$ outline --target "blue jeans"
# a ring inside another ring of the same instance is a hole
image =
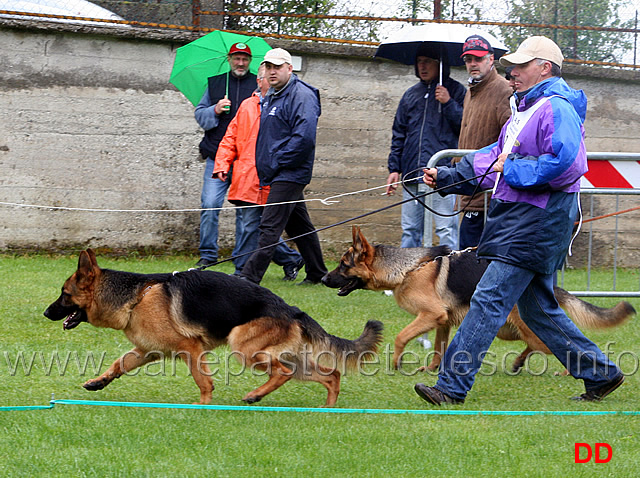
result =
[[[553,292],[553,274],[544,275],[516,266],[494,260],[490,264],[477,286],[471,300],[470,309],[445,353],[442,362],[438,380],[435,387],[453,398],[464,399],[474,383],[474,378],[491,343],[513,307],[517,303],[520,315],[524,322],[551,351],[573,376],[584,381],[586,390],[596,389],[619,376],[621,372],[602,352],[593,342],[586,338],[558,305]]]
[[[243,230],[241,235],[236,237],[236,246],[234,250],[234,256],[239,256],[233,262],[236,269],[235,273],[239,274],[250,256],[250,252],[255,251],[258,247],[259,227],[264,207],[260,206],[243,208],[242,213]],[[274,247],[274,251],[272,259],[278,266],[296,266],[301,262],[302,258],[299,252],[292,249],[284,242]]]
[[[425,213],[430,214],[419,202],[414,200],[401,205],[401,224],[402,230],[401,247],[423,247]],[[447,245],[455,251],[458,247],[458,216],[444,217],[434,214],[435,231],[441,245]],[[436,193],[431,195],[432,201],[432,209],[441,213],[450,214],[454,213],[455,195],[443,197]],[[431,190],[424,184],[409,183],[407,186],[415,196]],[[403,189],[403,199],[406,200],[412,197],[408,192]],[[422,201],[426,203],[426,197],[422,197]]]
[[[207,210],[200,213],[200,242],[199,249],[201,258],[216,261],[218,256],[219,210]],[[201,196],[201,207],[204,209],[221,208],[224,202],[225,196],[231,182],[231,170],[229,173],[228,179],[224,182],[212,177],[214,166],[214,160],[207,158],[203,179],[203,186]],[[242,234],[242,209],[236,209],[236,238]],[[236,255],[237,242],[232,254]]]

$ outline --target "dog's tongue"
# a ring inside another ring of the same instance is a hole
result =
[[[63,325],[63,330],[68,330],[72,329],[76,327],[80,324],[79,315],[76,311],[74,313],[70,315],[64,320]]]
[[[357,288],[358,282],[356,279],[354,279],[339,289],[337,295],[340,296],[344,296],[348,295]]]

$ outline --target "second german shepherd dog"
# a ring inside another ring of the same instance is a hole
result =
[[[426,248],[401,248],[384,245],[371,245],[365,238],[360,229],[353,226],[353,244],[342,257],[338,267],[324,276],[322,281],[326,286],[339,289],[338,295],[345,296],[358,288],[377,291],[392,290],[398,305],[417,317],[397,335],[394,346],[394,367],[399,368],[403,351],[407,343],[414,338],[435,328],[436,333],[433,359],[427,369],[436,370],[446,349],[451,326],[459,326],[469,309],[471,297],[488,264],[486,260],[478,259],[474,250],[452,252],[445,246]],[[593,328],[611,327],[622,323],[635,314],[635,309],[627,302],[621,302],[609,309],[598,307],[582,300],[563,289],[555,287],[554,292],[559,304],[578,325]],[[498,333],[498,337],[505,340],[523,340],[528,346],[514,362],[513,371],[519,370],[533,351],[551,352],[530,330],[520,318],[517,307],[513,308],[505,324]]]
[[[248,393],[243,399],[247,403],[257,402],[292,378],[320,382],[328,391],[326,406],[335,405],[340,389],[340,371],[318,364],[318,357],[331,356],[339,364],[354,367],[370,354],[374,353],[382,339],[382,322],[368,321],[360,338],[352,341],[330,335],[312,318],[267,289],[253,283],[219,272],[194,270],[170,274],[140,274],[99,268],[94,251],[89,249],[80,253],[77,271],[64,283],[60,297],[47,308],[43,315],[54,321],[66,318],[62,328],[71,329],[85,321],[95,326],[122,330],[135,347],[114,362],[106,372],[82,385],[88,390],[100,390],[125,373],[170,353],[176,354],[186,362],[200,391],[200,404],[210,404],[214,387],[209,368],[202,358],[207,351],[227,342],[237,358],[242,357],[247,366],[266,372],[269,377],[265,384]]]

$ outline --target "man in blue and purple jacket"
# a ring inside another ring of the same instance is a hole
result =
[[[476,189],[494,189],[487,220],[477,251],[478,256],[491,261],[472,298],[470,309],[443,358],[437,383],[433,388],[420,383],[414,387],[419,396],[432,404],[462,403],[472,386],[485,354],[513,306],[517,304],[522,319],[562,363],[573,377],[584,380],[586,392],[574,399],[598,402],[622,384],[624,376],[593,342],[586,338],[558,305],[553,292],[553,274],[562,265],[571,241],[573,226],[579,211],[580,178],[587,170],[583,123],[586,115],[586,97],[582,91],[571,89],[561,77],[563,56],[559,47],[547,37],[535,36],[525,40],[515,52],[502,57],[499,62],[506,67],[513,67],[511,74],[515,79],[516,91],[511,101],[512,117],[504,126],[497,142],[465,157],[453,166],[426,169],[423,180],[429,186],[444,190],[440,194],[473,194]],[[446,187],[477,176],[462,184]]]

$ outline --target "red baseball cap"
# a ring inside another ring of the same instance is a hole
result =
[[[232,45],[228,53],[229,57],[230,56],[236,53],[241,53],[249,55],[247,56],[252,56],[251,50],[250,50],[249,46],[244,43],[239,42]]]
[[[473,35],[467,38],[463,46],[462,57],[466,55],[471,55],[479,57],[482,57],[490,53],[494,53],[494,50],[486,39],[479,35]]]

